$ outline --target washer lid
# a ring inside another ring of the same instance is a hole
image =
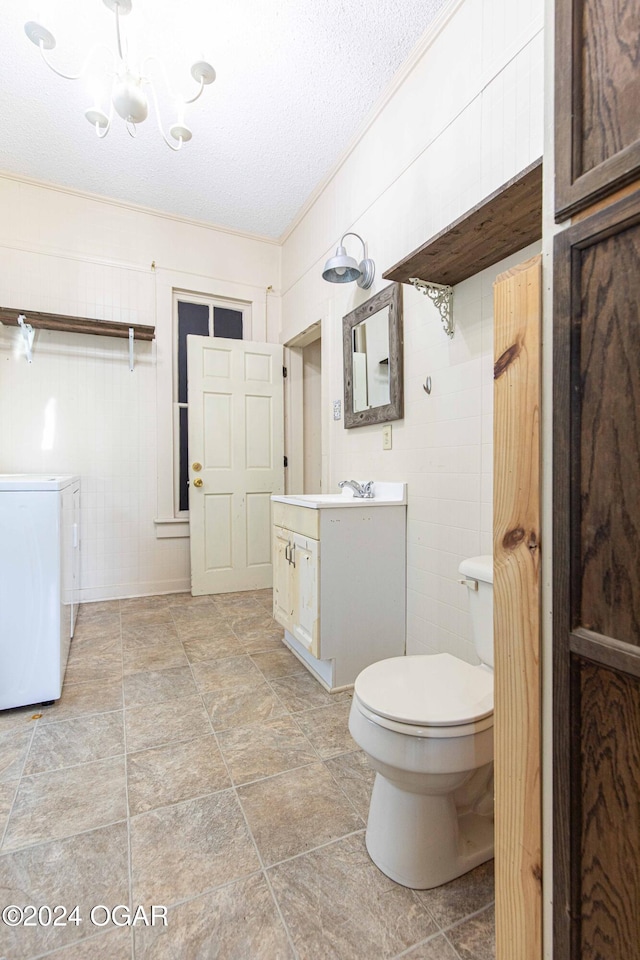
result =
[[[444,652],[436,655],[419,655],[393,658],[377,662],[364,669],[356,679],[354,687],[357,697],[372,713],[403,723],[427,726],[450,726],[467,723],[486,717],[493,712],[493,673],[484,667],[471,665]]]
[[[76,476],[70,475],[38,474],[0,474],[0,491],[59,490],[63,488],[72,482],[80,479]]]

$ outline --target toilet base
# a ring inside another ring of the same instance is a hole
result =
[[[493,817],[471,812],[459,813],[451,795],[425,795],[404,790],[377,772],[372,794],[366,836],[366,846],[372,860],[387,877],[404,886],[414,889],[429,889],[451,881],[493,857],[494,853]]]

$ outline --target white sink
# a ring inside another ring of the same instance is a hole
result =
[[[406,483],[375,482],[373,488],[374,498],[359,498],[354,496],[350,488],[344,488],[343,493],[326,494],[322,493],[314,494],[271,495],[274,501],[308,507],[313,509],[328,508],[344,508],[398,505],[406,504]]]

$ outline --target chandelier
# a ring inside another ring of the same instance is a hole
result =
[[[189,99],[179,101],[172,93],[163,64],[155,57],[147,57],[138,69],[129,62],[127,42],[122,39],[120,17],[129,14],[132,8],[132,0],[102,0],[115,15],[117,54],[104,44],[96,45],[90,50],[78,75],[68,75],[60,71],[49,62],[46,52],[56,47],[56,40],[52,33],[43,26],[33,21],[26,22],[24,30],[27,36],[39,49],[45,63],[56,75],[69,80],[78,80],[84,76],[97,53],[106,49],[112,58],[113,68],[107,72],[112,77],[110,105],[108,116],[96,102],[85,112],[85,116],[94,128],[98,138],[103,139],[109,133],[115,111],[125,122],[127,130],[131,136],[136,136],[136,126],[147,118],[149,111],[149,101],[145,88],[149,89],[159,130],[166,144],[174,151],[180,150],[183,144],[192,139],[192,132],[185,124],[182,114],[184,106],[195,102],[201,95],[205,86],[211,84],[216,78],[215,70],[208,62],[196,61],[191,68],[191,75],[199,86],[198,92]],[[178,115],[167,136],[162,126],[155,87],[150,77],[146,75],[146,68],[152,61],[158,64],[167,90],[174,102],[179,102]]]

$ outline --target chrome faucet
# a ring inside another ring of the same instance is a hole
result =
[[[361,485],[358,481],[350,480],[343,480],[338,483],[339,488],[349,487],[352,489],[354,497],[359,498],[371,499],[374,497],[373,488],[373,481],[369,481]]]

